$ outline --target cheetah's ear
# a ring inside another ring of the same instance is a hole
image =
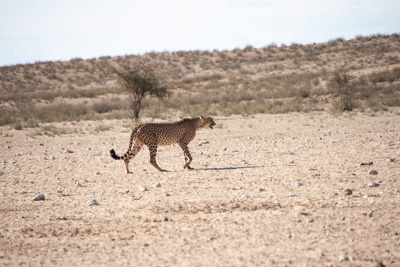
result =
[[[202,116],[199,117],[201,121],[204,121],[206,119]]]

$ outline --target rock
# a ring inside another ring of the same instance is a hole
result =
[[[155,188],[160,188],[161,186],[161,184],[159,182],[155,184],[154,187]]]
[[[90,199],[92,200],[87,201],[87,203],[89,206],[98,205],[100,204],[94,199]]]
[[[263,188],[259,188],[259,192],[262,192],[266,190]]]
[[[57,191],[57,193],[63,193],[63,190],[60,188],[58,188]]]
[[[338,256],[338,258],[340,262],[345,261],[349,261],[349,259],[347,255],[346,254],[342,254]]]
[[[354,192],[350,189],[346,189],[345,191],[345,195],[352,195],[353,193]]]
[[[42,193],[38,195],[33,198],[33,201],[40,201],[45,200],[45,195]]]
[[[372,182],[367,185],[370,187],[377,187],[381,184],[378,183]]]
[[[373,213],[372,211],[368,211],[366,215],[369,217],[372,217]]]
[[[373,162],[365,162],[360,164],[362,166],[368,166],[373,165]]]
[[[204,144],[209,144],[209,141],[202,141],[198,143],[198,146],[202,146]]]
[[[318,256],[322,257],[325,256],[325,250],[321,248],[320,248],[316,250]]]
[[[248,196],[246,195],[242,195],[241,198],[248,198]]]
[[[390,158],[386,161],[389,162],[394,162],[396,160],[394,158]]]
[[[369,173],[371,175],[376,175],[379,173],[375,170],[370,170]]]
[[[292,185],[296,187],[298,187],[302,186],[302,183],[301,183],[297,181],[295,181],[295,183],[294,181]]]
[[[149,191],[147,187],[143,186],[138,186],[139,190],[143,192],[145,191]]]
[[[76,183],[76,187],[83,187],[82,184],[81,184],[77,181]]]

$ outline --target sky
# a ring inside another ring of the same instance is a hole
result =
[[[74,58],[90,59],[105,56],[118,56],[143,54],[149,52],[165,52],[197,50],[230,50],[251,45],[257,48],[264,47],[272,43],[280,45],[319,43],[338,38],[351,39],[359,35],[366,36],[379,33],[384,34],[400,33],[400,0],[232,0],[109,0],[0,0],[0,66],[33,63],[43,61],[67,61]]]

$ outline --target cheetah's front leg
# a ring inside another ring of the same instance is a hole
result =
[[[189,166],[192,161],[192,158],[188,148],[188,145],[184,143],[179,143],[180,146],[183,151],[185,160],[185,165],[183,167],[184,169],[188,168],[186,169],[193,169],[193,168]]]

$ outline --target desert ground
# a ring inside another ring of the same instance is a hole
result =
[[[113,120],[52,123],[47,129],[58,129],[59,133],[51,136],[34,128],[15,130],[7,126],[1,127],[0,224],[0,266],[383,266],[400,266],[400,108],[376,113],[346,113],[335,115],[325,112],[294,113],[270,115],[215,117],[216,127],[199,131],[189,147],[193,157],[192,170],[183,170],[183,155],[178,145],[160,148],[157,158],[158,164],[169,172],[160,173],[148,163],[149,153],[146,147],[129,163],[132,174],[126,174],[122,162],[111,159],[108,151],[113,147],[119,155],[126,152],[133,122],[129,120]],[[45,200],[33,201],[38,194],[44,194]],[[93,198],[100,205],[88,205]],[[378,174],[369,174],[374,169]]]

